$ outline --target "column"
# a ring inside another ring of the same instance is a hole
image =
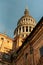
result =
[[[23,32],[22,27],[21,25],[21,34]]]
[[[26,26],[24,26],[24,33],[25,31],[24,37],[26,37]]]
[[[28,33],[29,31],[29,25],[28,27]]]

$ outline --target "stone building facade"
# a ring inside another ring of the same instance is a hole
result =
[[[0,65],[9,65],[11,61],[10,59],[13,47],[13,39],[11,39],[11,38],[4,34],[0,33]]]
[[[22,45],[16,52],[16,57],[13,61],[13,65],[15,64],[16,65],[39,65],[39,64],[42,65],[43,65],[43,62],[42,57],[43,59],[43,17],[36,26],[31,33],[25,40]],[[42,60],[42,62],[40,61]],[[15,55],[14,56],[15,58]],[[41,63],[42,64],[40,64],[40,63]]]

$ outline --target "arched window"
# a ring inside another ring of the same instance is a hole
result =
[[[43,47],[41,47],[40,50],[40,55],[43,56]]]
[[[24,20],[25,22],[25,19]]]
[[[4,38],[1,38],[1,40],[4,40]]]

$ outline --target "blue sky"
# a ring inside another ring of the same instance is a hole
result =
[[[36,18],[34,19],[38,22],[43,15],[43,0],[0,0],[0,33],[4,33],[4,32],[9,36],[13,38],[13,33],[15,28],[16,28],[18,20],[22,17],[21,16],[25,15],[24,14],[24,11],[27,5],[30,15],[34,18]]]

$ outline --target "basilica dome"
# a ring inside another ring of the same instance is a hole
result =
[[[35,19],[31,16],[30,17],[28,9],[25,9],[24,13],[24,17],[23,15],[19,20],[17,24],[17,26],[22,25],[35,25],[36,23]]]
[[[21,17],[18,21],[17,26],[14,32],[15,37],[16,36],[21,35],[23,37],[25,37],[30,34],[34,27],[35,27],[36,23],[36,22],[33,17],[29,15],[29,13],[28,9],[25,9],[24,14],[25,15]]]

